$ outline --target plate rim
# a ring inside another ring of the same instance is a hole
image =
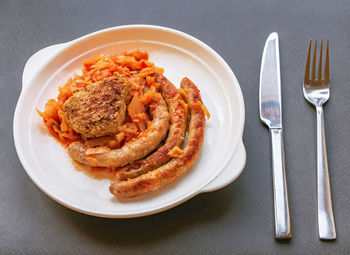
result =
[[[52,199],[66,207],[84,214],[107,218],[131,218],[145,216],[167,210],[187,201],[200,193],[202,189],[212,181],[220,174],[236,152],[240,141],[243,135],[245,120],[245,108],[243,95],[238,81],[232,70],[223,58],[209,46],[195,37],[175,29],[160,26],[140,24],[135,24],[131,25],[127,25],[112,27],[96,31],[80,37],[66,43],[62,43],[63,47],[46,59],[27,83],[30,84],[32,81],[45,67],[63,51],[69,47],[74,45],[90,37],[111,31],[118,30],[137,28],[153,29],[160,30],[176,34],[198,44],[216,58],[225,68],[238,86],[235,89],[238,94],[240,109],[240,121],[239,119],[240,126],[239,135],[236,140],[235,146],[228,160],[224,166],[213,179],[207,180],[209,181],[190,194],[174,202],[169,203],[156,209],[143,211],[138,213],[130,213],[118,214],[98,212],[98,211],[85,210],[70,204],[50,193],[40,181],[31,173],[29,164],[21,150],[20,150],[17,132],[17,126],[19,115],[19,109],[22,103],[24,95],[31,86],[23,86],[24,80],[22,82],[22,90],[16,106],[13,122],[13,133],[16,150],[21,163],[26,172],[31,179],[38,187],[42,191]],[[237,177],[240,175],[244,168],[243,168]]]

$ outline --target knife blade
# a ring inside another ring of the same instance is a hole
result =
[[[272,174],[273,180],[274,202],[275,230],[275,239],[290,239],[292,236],[290,218],[288,195],[285,168],[285,158],[282,125],[282,111],[281,88],[280,68],[279,47],[278,33],[271,33],[266,41],[262,57],[260,75],[259,98],[260,117],[270,130],[271,135],[272,155]]]

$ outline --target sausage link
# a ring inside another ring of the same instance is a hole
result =
[[[123,198],[134,197],[150,191],[153,191],[171,182],[191,168],[196,161],[200,152],[204,138],[205,120],[205,115],[203,110],[201,97],[198,89],[188,78],[184,78],[181,82],[181,86],[188,95],[188,100],[190,115],[190,121],[187,141],[184,150],[180,156],[171,160],[166,164],[154,170],[133,179],[119,182],[112,182],[110,188],[110,192],[118,198]]]

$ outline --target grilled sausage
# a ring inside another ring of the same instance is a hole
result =
[[[155,75],[155,81],[160,84],[160,90],[168,106],[170,115],[170,123],[171,123],[167,139],[164,145],[160,147],[157,151],[146,158],[133,163],[124,167],[117,169],[116,176],[118,181],[126,180],[130,178],[134,178],[155,169],[168,162],[172,158],[167,154],[176,146],[182,146],[186,133],[187,113],[187,109],[185,109],[185,104],[181,96],[174,85],[161,74],[157,73]]]
[[[110,192],[118,198],[123,198],[134,197],[150,191],[153,191],[171,182],[191,168],[196,161],[200,152],[204,137],[205,121],[205,115],[203,109],[202,102],[198,88],[188,79],[184,78],[181,82],[181,88],[183,88],[188,95],[188,100],[190,115],[190,121],[187,141],[184,150],[180,156],[171,160],[166,164],[154,170],[133,179],[119,182],[112,182],[110,188]]]
[[[86,155],[86,146],[80,142],[73,142],[68,147],[68,152],[73,159],[85,165],[96,167],[119,167],[134,162],[134,161],[144,157],[156,148],[165,137],[169,128],[169,122],[170,116],[165,102],[161,95],[158,93],[156,98],[157,102],[150,103],[156,105],[156,109],[151,113],[153,118],[147,129],[141,134],[141,137],[134,141],[125,144],[122,148],[111,150],[105,153],[93,155]]]

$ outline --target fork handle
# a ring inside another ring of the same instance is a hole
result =
[[[322,106],[316,106],[317,118],[317,184],[318,206],[318,216],[319,238],[329,240],[336,239],[336,233],[334,217],[333,212],[331,192],[329,175],[327,155],[324,123],[324,119],[323,110]]]
[[[275,239],[290,239],[292,236],[290,218],[289,206],[287,186],[286,176],[285,169],[285,160],[284,149],[283,136],[282,129],[276,128],[278,129],[270,129],[271,133],[272,151],[272,171],[273,179],[274,201],[275,223]]]

